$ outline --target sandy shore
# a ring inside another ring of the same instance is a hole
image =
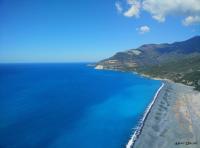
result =
[[[192,87],[186,86],[181,84],[177,84],[172,82],[165,82],[164,86],[159,93],[145,121],[142,129],[140,134],[138,138],[132,147],[135,148],[200,148],[200,92],[194,91]]]
[[[164,83],[162,83],[162,84],[158,90],[157,91],[152,101],[147,108],[144,114],[142,119],[140,121],[137,127],[136,128],[135,132],[133,134],[128,142],[126,146],[126,148],[131,148],[132,146],[138,138],[144,126],[144,124],[151,110],[151,109],[153,106],[157,98],[157,97],[164,86]]]

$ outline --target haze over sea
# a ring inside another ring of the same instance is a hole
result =
[[[127,143],[133,131],[143,114],[146,108],[151,101],[154,95],[162,82],[141,77],[136,74],[102,70],[96,70],[92,67],[88,67],[86,63],[78,64],[1,64],[0,68],[0,148],[90,148],[123,148]]]

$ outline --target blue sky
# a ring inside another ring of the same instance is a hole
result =
[[[179,10],[180,6],[178,6],[176,11],[174,7],[164,12],[152,11],[151,7],[154,8],[155,4],[152,2],[157,0],[143,0],[152,3],[146,3],[149,5],[144,5],[136,0],[123,0],[119,1],[109,0],[27,0],[0,0],[0,62],[86,62],[97,61],[110,56],[116,52],[138,47],[143,44],[150,43],[157,43],[181,41],[200,34],[199,19],[199,7],[195,7],[195,4],[188,5],[187,12]],[[159,4],[161,8],[165,6],[165,3]],[[174,5],[180,5],[179,3],[175,3]],[[198,3],[198,0],[192,0]],[[163,0],[170,2],[171,0]],[[185,8],[185,4],[181,7]],[[188,2],[188,0],[182,0],[184,1]]]

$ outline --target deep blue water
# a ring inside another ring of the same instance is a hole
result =
[[[124,148],[132,132],[132,128],[135,127],[157,90],[161,86],[161,82],[152,80],[128,73],[95,70],[83,63],[84,64],[0,64],[0,147],[3,148]]]

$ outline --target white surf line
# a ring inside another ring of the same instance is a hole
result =
[[[159,93],[164,86],[164,84],[163,82],[160,88],[159,88],[154,96],[153,100],[152,101],[147,108],[144,114],[142,119],[140,121],[137,127],[136,128],[135,132],[134,133],[131,137],[126,146],[126,148],[131,148],[134,143],[137,139],[140,134],[141,131],[143,127],[144,123],[145,120],[153,105],[154,104],[157,97]]]

